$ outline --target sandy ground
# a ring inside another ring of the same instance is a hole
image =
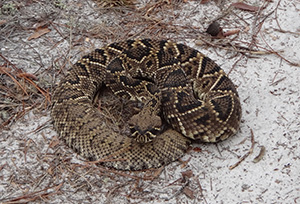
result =
[[[300,0],[250,1],[244,2],[260,8],[259,11],[253,12],[237,9],[227,10],[231,1],[224,1],[220,5],[214,1],[201,5],[199,1],[138,1],[137,10],[120,8],[110,9],[99,8],[91,1],[11,1],[1,0],[0,30],[1,70],[0,74],[1,88],[0,121],[3,125],[0,130],[0,203],[21,203],[25,202],[44,203],[193,203],[300,203],[300,75]],[[60,141],[50,122],[49,104],[41,92],[51,93],[55,85],[74,61],[87,52],[97,47],[113,41],[139,37],[154,37],[159,38],[170,38],[176,41],[185,43],[203,52],[220,64],[237,86],[242,103],[243,113],[241,127],[237,135],[217,145],[197,144],[179,161],[173,163],[157,171],[149,171],[136,173],[120,172],[86,164]],[[216,18],[225,31],[240,29],[240,33],[221,39],[212,40],[205,32],[208,25]],[[23,78],[17,75],[21,70],[36,77],[31,78],[42,90],[38,91]],[[230,168],[244,156],[250,154],[234,168]],[[24,94],[21,86],[26,88],[29,95]],[[20,86],[12,81],[12,77],[19,82]]]

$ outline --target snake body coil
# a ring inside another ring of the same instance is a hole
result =
[[[145,40],[131,40],[114,43],[96,50],[80,59],[72,68],[66,77],[59,85],[54,93],[51,115],[54,121],[54,125],[62,140],[70,147],[84,157],[90,160],[101,160],[103,165],[124,170],[138,170],[150,168],[156,168],[162,165],[167,164],[181,157],[189,146],[191,139],[206,142],[216,142],[227,138],[235,133],[239,126],[241,115],[241,107],[237,91],[234,85],[221,68],[210,59],[194,49],[182,44],[177,44],[170,41]],[[111,89],[114,94],[143,102],[144,106],[140,112],[132,117],[129,122],[131,126],[131,137],[124,136],[107,127],[100,112],[93,105],[93,98],[104,84]],[[165,120],[172,127],[164,131],[160,128]]]

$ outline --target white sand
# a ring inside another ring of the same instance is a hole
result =
[[[63,143],[53,147],[49,144],[57,134],[54,132],[51,124],[43,125],[50,119],[48,111],[33,110],[4,130],[0,131],[0,202],[5,202],[33,192],[37,195],[54,192],[54,194],[33,201],[38,202],[62,203],[200,203],[300,203],[300,67],[291,65],[282,58],[300,64],[300,1],[282,0],[276,12],[267,17],[258,34],[256,43],[262,48],[272,49],[278,52],[282,57],[273,54],[263,55],[253,55],[241,58],[233,52],[224,50],[200,47],[195,45],[195,39],[186,39],[185,43],[205,53],[220,64],[226,72],[232,69],[230,76],[238,87],[243,109],[241,128],[237,135],[217,145],[198,144],[193,146],[202,148],[201,152],[190,151],[181,159],[190,160],[184,168],[177,161],[166,167],[159,177],[151,181],[137,180],[115,174],[104,173],[97,169],[77,167],[76,163],[83,164]],[[50,67],[52,59],[65,53],[70,46],[65,42],[54,48],[45,42],[62,40],[52,27],[52,32],[33,41],[22,40],[30,43],[34,50],[28,46],[20,47],[18,33],[10,36],[9,40],[2,39],[1,52],[18,67],[22,67],[26,72],[33,73],[42,66],[36,62],[36,51],[40,53],[43,64],[42,69]],[[209,20],[219,15],[221,11],[213,2],[202,5],[197,1],[188,1],[175,11],[181,14],[177,23],[182,26],[190,23],[203,31]],[[252,34],[262,17],[255,21],[255,14],[234,9],[235,15],[230,15],[220,24],[228,30],[239,28],[244,30],[248,23],[250,30],[241,32],[237,41],[243,46],[245,41],[250,42]],[[58,22],[74,22],[83,13],[95,22],[103,20],[96,18],[94,7],[76,0],[78,11],[66,13],[66,19]],[[253,153],[231,171],[229,167],[239,161],[239,158],[247,153],[251,146],[251,130],[253,131],[255,143]],[[262,146],[266,148],[266,153],[257,164],[252,160],[258,155]],[[278,1],[273,1],[262,13],[266,15],[276,8]],[[183,181],[181,172],[192,171],[193,176]],[[185,192],[190,189],[195,198],[188,198]],[[62,165],[65,155],[72,160]],[[252,5],[261,6],[263,1],[255,1]],[[277,20],[282,30],[288,32],[278,32]],[[98,39],[91,39],[93,44],[100,44]],[[39,131],[33,131],[41,125],[44,127]],[[54,187],[62,184],[57,192]],[[81,55],[72,50],[72,55]]]

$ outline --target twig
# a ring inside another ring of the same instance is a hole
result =
[[[16,70],[19,72],[22,72],[22,70],[18,68],[6,58],[0,53],[0,57],[10,65]]]
[[[281,0],[279,0],[276,6],[275,11],[275,20],[280,30],[282,30],[282,29],[278,21],[277,15],[277,11],[279,6],[281,2]]]
[[[274,28],[274,31],[282,32],[283,33],[287,33],[295,35],[300,35],[300,32],[295,32],[286,30],[282,30],[280,27],[280,29]]]
[[[49,92],[46,91],[40,87],[30,79],[28,77],[24,77],[25,81],[26,80],[36,88],[45,98],[50,104],[51,102],[50,96]]]
[[[262,39],[269,48],[271,50],[272,50],[273,53],[285,61],[289,64],[293,66],[297,66],[300,67],[300,61],[299,63],[293,62],[292,62],[281,55],[277,52],[268,44],[263,36],[264,35],[260,32],[261,37]]]
[[[206,204],[208,203],[203,193],[203,189],[198,177],[197,175],[196,181],[199,187],[200,195],[201,195],[203,199]]]
[[[3,200],[1,201],[0,199],[0,202],[3,202],[3,204],[12,204],[21,203],[25,203],[38,200],[42,198],[43,197],[48,197],[52,195],[57,194],[57,193],[63,184],[63,183],[57,185],[52,187],[48,187],[42,190],[27,194],[14,198]],[[55,190],[53,191],[55,192],[47,192],[51,189]]]
[[[215,47],[222,49],[233,51],[245,54],[247,53],[255,55],[261,55],[270,54],[274,53],[267,50],[268,51],[257,50],[253,50],[246,47],[238,46],[234,46],[231,44],[226,44],[232,46],[230,47],[229,47],[223,44],[224,45],[219,45],[208,41],[202,38],[200,38],[198,39],[209,45]],[[202,45],[202,44],[196,41],[195,44],[198,45]]]
[[[8,72],[5,70],[7,68],[3,67],[0,66],[0,71],[2,71],[3,72],[11,78],[23,91],[27,96],[28,94],[24,87],[22,87],[20,83]]]
[[[254,135],[252,129],[250,130],[251,132],[251,147],[247,153],[243,156],[242,156],[238,162],[233,165],[232,165],[228,168],[231,170],[238,166],[241,162],[245,160],[249,155],[253,153],[254,146],[255,144]]]
[[[187,185],[188,187],[189,182],[188,178],[185,183],[176,191],[178,192],[176,192],[171,196],[168,198],[163,199],[166,201],[168,201],[177,196],[182,192],[183,192],[184,189]]]

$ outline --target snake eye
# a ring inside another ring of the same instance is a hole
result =
[[[130,131],[133,135],[136,131],[135,127],[130,127]]]

